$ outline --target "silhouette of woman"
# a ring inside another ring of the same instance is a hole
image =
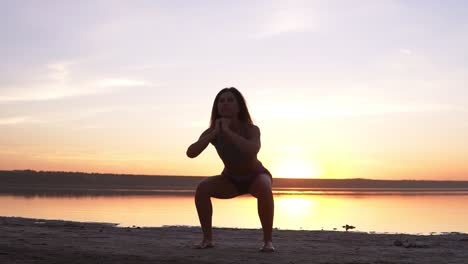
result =
[[[212,108],[210,127],[203,132],[197,141],[189,146],[186,153],[188,157],[195,158],[211,143],[215,148],[225,167],[221,174],[204,179],[197,187],[195,197],[195,202],[203,234],[203,241],[196,247],[201,249],[213,247],[212,232],[212,210],[211,197],[226,199],[249,193],[257,198],[257,208],[263,231],[264,244],[259,251],[270,252],[274,251],[272,240],[272,230],[274,211],[274,202],[272,192],[272,175],[256,157],[260,149],[260,130],[252,121],[243,96],[235,87],[223,88],[216,96]]]

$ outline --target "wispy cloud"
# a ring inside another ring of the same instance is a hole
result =
[[[272,105],[261,105],[256,110],[260,118],[264,119],[272,118],[277,119],[298,120],[302,121],[315,118],[338,118],[394,114],[403,113],[423,113],[446,112],[454,111],[463,112],[468,111],[468,109],[460,106],[443,104],[415,103],[408,104],[395,102],[383,102],[367,100],[363,100],[363,98],[343,97],[335,97],[325,98],[311,102],[302,102],[296,101],[289,103],[281,103],[277,102]],[[281,105],[280,109],[277,105]]]
[[[46,66],[49,72],[49,73],[48,77],[52,80],[61,81],[65,81],[69,78],[70,72],[69,67],[71,63],[63,62],[55,62],[57,63],[53,63],[46,65]]]
[[[120,106],[107,106],[80,108],[58,112],[32,112],[25,116],[20,116],[0,117],[0,125],[6,125],[37,124],[50,124],[71,123],[75,123],[74,127],[78,129],[81,128],[83,129],[98,128],[105,126],[104,122],[99,123],[99,124],[83,122],[85,120],[101,115],[109,115],[125,113],[129,113],[137,115],[141,115],[150,112],[160,110],[158,106],[147,106],[149,105],[135,107],[135,106],[122,105]]]
[[[305,5],[306,2],[298,1],[291,1],[289,2],[283,2],[279,5],[272,8],[273,11],[260,22],[260,31],[255,34],[255,38],[262,38],[275,36],[286,33],[301,32],[312,31],[317,30],[318,26],[317,19],[313,9]]]
[[[400,49],[399,52],[406,55],[410,55],[413,54],[413,51],[409,49]]]
[[[45,65],[46,70],[44,75],[36,78],[42,81],[31,81],[20,86],[8,87],[4,87],[0,93],[0,103],[5,103],[31,101],[42,101],[58,99],[70,97],[107,93],[127,88],[146,86],[150,85],[149,82],[127,78],[101,78],[76,81],[72,79],[73,73],[70,68],[73,62],[58,62]]]
[[[52,119],[49,117],[43,117],[45,116],[30,114],[32,115],[24,116],[18,116],[0,117],[0,126],[2,125],[7,126],[11,126],[29,124],[46,124],[51,123]]]
[[[14,125],[26,122],[28,119],[28,117],[24,116],[18,116],[14,117],[0,117],[0,125]]]
[[[93,82],[93,87],[105,88],[109,89],[121,87],[145,86],[149,85],[149,83],[142,81],[127,79],[101,79],[103,80],[98,80]]]

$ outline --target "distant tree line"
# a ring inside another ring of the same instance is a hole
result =
[[[26,187],[57,186],[73,188],[104,188],[153,189],[157,188],[174,190],[181,189],[194,189],[197,185],[204,177],[182,176],[146,175],[112,174],[93,173],[54,171],[12,170],[10,171],[0,171],[0,189]],[[437,181],[415,180],[387,180],[355,179],[294,179],[274,178],[273,183],[273,187],[277,189],[285,188],[294,189],[324,189],[328,188],[343,189],[450,189],[468,189],[468,181]]]

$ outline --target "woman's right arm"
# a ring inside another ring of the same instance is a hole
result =
[[[189,158],[193,158],[197,157],[200,153],[204,151],[204,150],[213,139],[215,138],[219,131],[218,127],[214,128],[209,128],[202,133],[198,140],[194,143],[190,145],[186,152],[186,154]]]

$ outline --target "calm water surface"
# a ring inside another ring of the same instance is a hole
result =
[[[356,226],[355,230],[369,232],[411,233],[450,232],[461,232],[468,233],[468,194],[446,195],[440,194],[424,195],[337,195],[275,194],[275,216],[274,227],[281,229],[328,230],[343,230],[342,226],[346,224]],[[186,195],[179,196],[175,195],[95,196],[80,196],[76,197],[64,196],[55,197],[49,196],[37,196],[29,197],[10,195],[0,195],[0,215],[34,218],[117,223],[121,226],[150,226],[181,225],[198,226],[199,224],[192,196]],[[243,196],[227,200],[212,199],[214,212],[213,226],[220,227],[260,228],[260,222],[257,214],[256,199],[248,196]]]

